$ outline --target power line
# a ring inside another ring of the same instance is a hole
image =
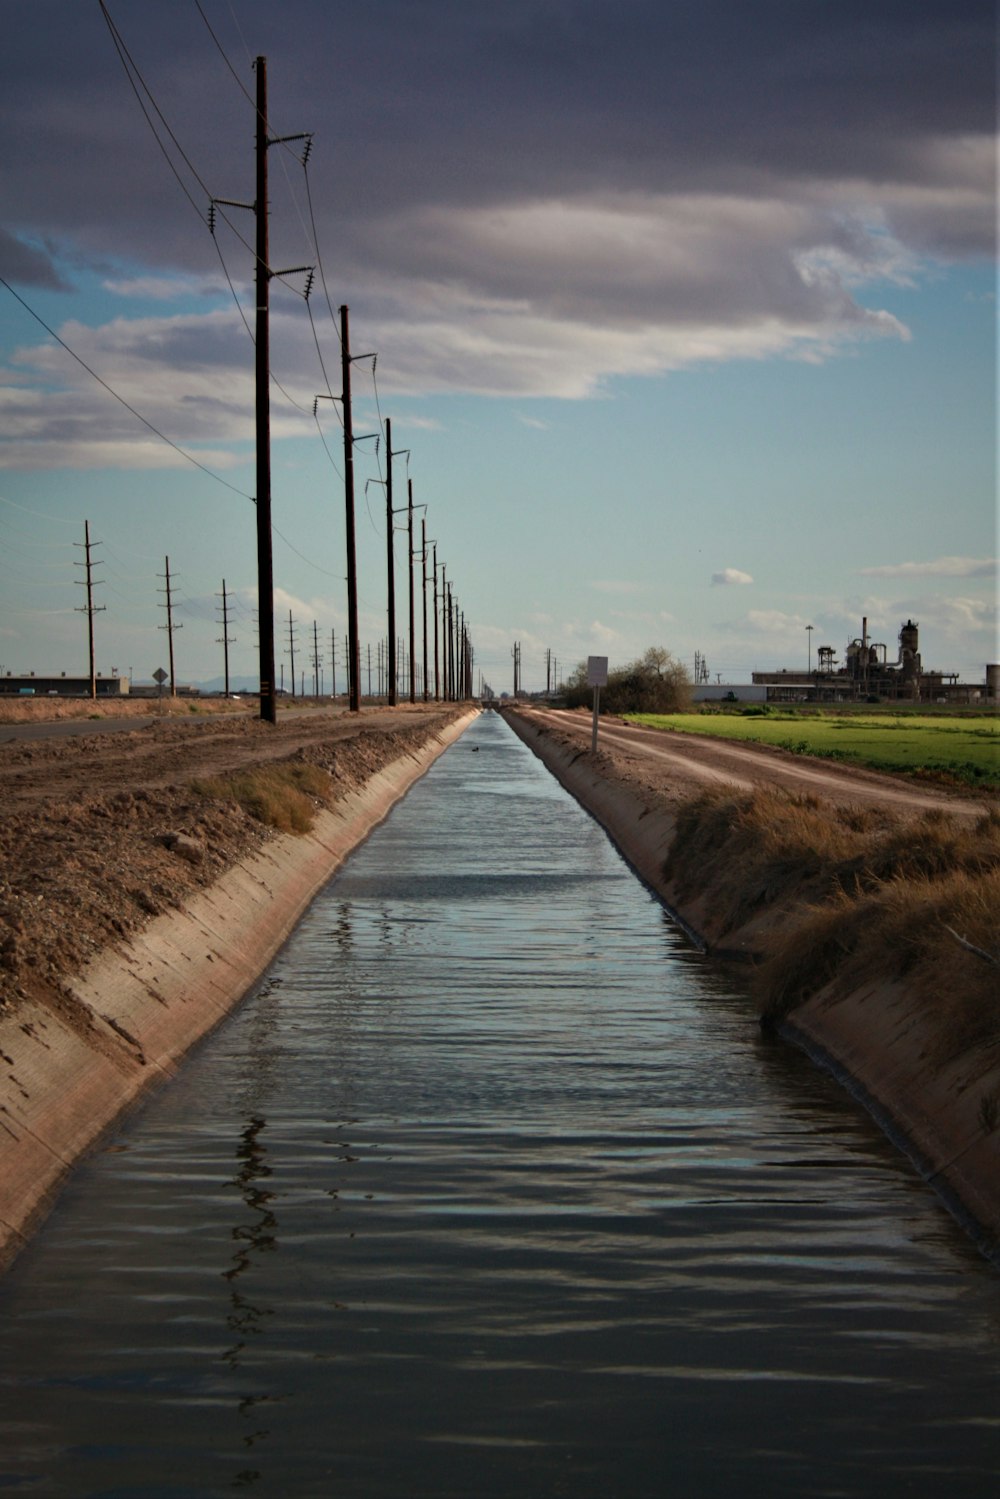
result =
[[[42,519],[55,524],[62,524],[71,525],[75,529],[78,523],[74,521],[68,520],[64,517],[56,517],[48,514],[44,514],[9,500],[5,496],[0,496],[0,503],[29,515],[36,519]],[[66,544],[54,543],[51,545],[64,545]]]
[[[195,6],[222,58],[244,96],[256,108],[256,101],[243,82],[222,46],[205,13],[199,0],[195,0]]]
[[[339,340],[340,336],[340,331],[328,290],[322,258],[320,251],[314,211],[307,163],[303,163],[303,168],[312,234],[312,248],[315,254],[325,297],[331,320]]]
[[[194,177],[209,197],[208,190],[181,147],[158,107],[133,60],[105,5],[104,0],[100,0],[101,10],[120,60],[136,99],[159,147],[178,184],[203,223],[207,221],[180,175],[158,134],[133,77],[134,72],[172,141]]]
[[[117,401],[149,430],[191,464],[233,492],[253,502],[254,497],[234,486],[203,464],[166,435],[138,411],[74,351],[14,289],[1,275],[0,282],[45,331],[95,380]]]
[[[209,227],[217,256],[235,305],[251,342],[255,344],[255,337],[236,291],[214,228],[218,199],[214,196],[180,143],[113,21],[104,0],[100,0],[102,12],[131,88],[153,135],[169,167],[202,223]],[[181,158],[210,201],[207,217],[200,209],[181,177],[159,134],[141,95],[139,84]],[[319,268],[326,301],[339,340],[339,328],[334,318],[319,247],[308,174],[308,160],[311,144],[309,135],[303,157],[296,156],[302,166],[310,218],[312,246]],[[256,101],[242,82],[209,22],[199,0],[195,0],[196,7],[217,49],[245,97],[257,109]],[[331,390],[329,378],[309,300],[307,287],[304,297],[320,368],[327,391]],[[269,368],[269,377],[289,403],[297,410],[307,414]],[[223,211],[220,216],[242,244],[254,255],[255,251]],[[288,141],[279,137],[274,143],[291,149]],[[304,231],[306,227],[301,211],[297,210]],[[277,273],[277,279],[283,279],[282,273]]]
[[[145,93],[182,158],[212,204],[214,200],[207,186],[179,143],[112,20],[102,0],[101,7],[125,74],[153,136],[171,171],[202,224],[210,228],[213,244],[230,291],[245,328],[252,342],[254,336],[241,304],[213,228],[213,210],[211,206],[207,215],[199,207],[178,172],[156,129],[140,93],[135,80],[139,80]],[[245,247],[252,252],[252,248],[224,213],[222,218]]]
[[[296,548],[272,522],[272,529],[275,535],[279,537],[292,552],[316,571],[343,582],[343,575],[334,573],[321,567]]]

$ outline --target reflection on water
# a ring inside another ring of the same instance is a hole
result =
[[[78,1174],[61,1208],[0,1287],[0,1487],[47,1494],[210,1495],[467,1496],[860,1495],[976,1496],[992,1492],[1000,1446],[1000,1281],[865,1119],[800,1055],[758,1036],[744,997],[695,955],[585,816],[496,718],[487,715],[445,755],[321,896],[258,992],[125,1132],[128,1150],[104,1152]]]

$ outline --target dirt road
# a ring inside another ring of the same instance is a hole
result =
[[[859,768],[847,768],[824,760],[764,746],[737,743],[674,731],[647,729],[618,720],[600,720],[598,751],[613,757],[618,770],[634,782],[670,799],[681,799],[708,783],[726,783],[748,789],[760,786],[780,786],[787,790],[812,794],[839,805],[875,804],[902,813],[918,813],[936,809],[962,816],[979,817],[986,809],[986,803],[958,792],[921,787],[897,777]],[[568,736],[589,751],[593,721],[588,713],[530,708],[524,715]]]

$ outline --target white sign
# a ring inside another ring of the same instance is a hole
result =
[[[588,656],[587,665],[587,686],[602,687],[607,685],[608,679],[608,658],[600,656]]]

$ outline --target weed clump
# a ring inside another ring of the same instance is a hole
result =
[[[781,912],[759,939],[764,954],[752,981],[764,1025],[772,1026],[829,984],[839,991],[902,979],[927,1000],[939,1019],[935,1060],[944,1061],[974,1047],[1000,1047],[1000,812],[992,810],[977,820],[932,810],[915,819],[858,807],[842,813],[813,799],[775,791],[740,792],[731,788],[711,788],[683,806],[665,871],[683,900],[710,892],[725,931],[732,933],[765,912]]]
[[[303,834],[312,827],[317,806],[329,803],[332,795],[332,778],[328,773],[311,764],[297,762],[270,764],[236,772],[231,775],[198,780],[192,783],[192,789],[202,797],[235,802],[257,821],[280,832]]]

